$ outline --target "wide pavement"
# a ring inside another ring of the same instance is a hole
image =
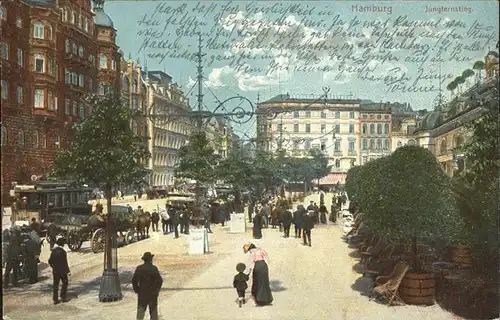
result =
[[[243,244],[251,239],[251,234],[228,234],[228,228],[215,227],[211,241],[213,253],[195,259],[183,254],[187,249],[184,241],[176,242],[170,237],[156,236],[120,249],[121,264],[132,270],[143,250],[150,250],[157,254],[154,261],[164,273],[164,283],[159,302],[160,319],[186,320],[190,319],[209,320],[239,319],[342,320],[413,319],[436,320],[457,319],[436,305],[428,307],[404,306],[389,307],[370,300],[351,287],[360,276],[351,269],[357,260],[348,256],[351,251],[341,238],[342,230],[339,226],[329,225],[316,227],[312,232],[312,247],[302,246],[301,241],[292,237],[285,239],[277,229],[264,229],[263,239],[253,241],[256,245],[265,248],[270,256],[270,278],[274,299],[273,306],[256,307],[251,300],[240,309],[236,302],[237,296],[232,284],[236,263],[247,260],[242,251]],[[122,282],[124,289],[124,300],[116,303],[101,304],[96,301],[96,287],[89,291],[80,293],[78,298],[62,305],[54,306],[50,305],[50,291],[45,291],[43,306],[34,310],[36,303],[32,300],[27,300],[25,310],[32,306],[32,316],[17,310],[9,319],[89,319],[135,319],[135,296],[130,290],[130,284]],[[206,263],[204,267],[199,265],[195,272],[187,272],[181,282],[177,277],[176,259],[180,263],[179,268],[191,268],[182,260],[189,260],[191,264]],[[88,273],[87,277],[100,275],[98,269]],[[91,260],[102,260],[102,255],[90,255]],[[132,257],[123,265],[125,252]],[[22,295],[26,299],[31,295]]]

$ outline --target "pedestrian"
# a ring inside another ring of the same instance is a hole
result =
[[[278,206],[273,206],[275,205],[271,206],[271,220],[272,228],[275,229],[278,224]]]
[[[181,229],[181,233],[188,235],[189,233],[189,228],[191,219],[190,214],[190,212],[185,204],[183,206],[182,214]]]
[[[4,288],[8,288],[10,281],[10,277],[11,271],[13,275],[12,280],[12,284],[15,288],[18,285],[17,280],[20,273],[20,256],[22,248],[21,249],[20,237],[21,239],[20,232],[16,229],[12,227],[10,234],[10,239],[7,250],[7,256],[6,267],[4,275]]]
[[[65,238],[59,238],[56,242],[56,246],[53,247],[48,263],[52,267],[53,281],[53,299],[54,305],[58,304],[61,302],[65,302],[70,301],[67,299],[68,277],[70,274],[70,270],[68,265],[67,254],[64,248],[65,242]],[[60,281],[62,283],[61,287],[60,300],[58,295],[59,285]]]
[[[146,310],[149,306],[150,320],[158,320],[158,298],[163,282],[162,278],[157,267],[153,265],[153,259],[154,255],[149,252],[145,252],[141,258],[144,262],[143,264],[138,266],[135,271],[132,280],[133,290],[138,295],[137,316],[137,320],[141,320],[144,319]]]
[[[303,244],[305,245],[309,245],[311,248],[311,230],[313,229],[314,225],[312,218],[312,215],[315,213],[312,211],[308,211],[306,215],[303,216],[302,224],[303,232]]]
[[[261,212],[262,212],[263,226],[263,227],[267,229],[269,227],[270,209],[269,204],[265,202],[264,201],[263,206]]]
[[[249,264],[252,275],[252,284],[251,293],[257,306],[261,306],[268,305],[273,302],[273,298],[270,286],[269,276],[268,261],[268,255],[266,251],[260,248],[258,248],[253,244],[250,243],[243,246],[244,252],[250,254]]]
[[[324,197],[325,195],[323,191],[321,191],[320,196],[320,207],[322,204],[323,206],[325,202],[324,201]]]
[[[293,214],[293,219],[295,235],[295,238],[300,238],[301,236],[302,215],[303,207],[303,206],[298,204],[297,209]]]
[[[285,238],[289,238],[290,229],[292,220],[292,215],[291,211],[287,209],[288,210],[285,210],[282,216],[283,226],[284,232],[284,236]]]
[[[28,277],[29,283],[33,284],[38,282],[38,267],[39,257],[41,253],[41,247],[38,235],[36,231],[32,231],[29,238],[25,240],[25,251],[26,257],[25,259],[26,273]]]
[[[326,224],[327,223],[327,219],[326,217],[327,213],[328,213],[325,205],[323,204],[321,204],[319,208],[320,220],[320,221],[322,224]]]
[[[253,219],[252,215],[255,209],[255,202],[256,201],[252,200],[249,205],[248,208],[248,222],[251,223],[252,223],[252,217]]]
[[[170,216],[168,212],[169,207],[168,204],[165,210],[161,212],[162,228],[163,233],[165,236],[168,232],[168,223],[170,219]]]
[[[279,231],[282,232],[283,220],[283,214],[286,207],[282,206],[281,205],[278,209],[278,212],[277,217],[278,221]]]
[[[249,280],[249,275],[244,273],[246,266],[244,263],[238,263],[236,267],[237,272],[239,272],[234,276],[233,283],[233,287],[237,289],[236,290],[238,295],[238,302],[240,309],[241,307],[243,306],[241,305],[246,303],[245,296],[245,292],[248,287],[247,281]]]
[[[256,239],[260,239],[262,238],[262,234],[263,218],[261,213],[258,213],[254,216],[253,221],[253,230],[252,228],[253,234],[253,238]]]
[[[134,188],[133,192],[134,196],[134,200],[136,203],[137,199],[137,192]]]
[[[340,212],[341,210],[342,212],[342,205],[343,199],[342,201],[342,196],[339,194],[337,197],[337,206]]]
[[[39,223],[35,220],[37,219],[33,217],[31,220],[30,229],[34,231],[35,231],[39,236],[41,232],[41,228],[40,223]]]
[[[337,221],[337,213],[335,201],[333,201],[331,207],[330,214],[330,218],[329,220],[334,223],[338,222]]]
[[[176,239],[179,238],[179,231],[178,229],[180,221],[179,212],[176,210],[174,210],[170,216],[171,218],[173,227],[174,235]]]
[[[315,201],[313,205],[314,209],[313,220],[314,224],[318,224],[319,222],[319,208],[316,203]]]
[[[208,233],[212,233],[211,226],[211,213],[210,206],[207,204],[205,204],[203,214],[204,212],[204,226]]]
[[[56,243],[56,239],[58,230],[56,223],[55,224],[54,222],[50,224],[47,229],[47,235],[49,239],[50,249],[52,249]]]

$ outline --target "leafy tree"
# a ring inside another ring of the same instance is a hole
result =
[[[241,151],[243,150],[234,150],[229,153],[227,158],[219,162],[217,169],[218,178],[232,185],[235,198],[235,209],[238,212],[242,212],[243,208],[241,206],[241,191],[246,188],[249,188],[249,185],[253,183],[252,177],[255,175],[252,160]]]
[[[418,270],[420,266],[417,256],[417,239],[441,239],[450,241],[458,238],[463,229],[463,223],[456,208],[456,199],[452,191],[451,180],[445,174],[433,155],[426,149],[416,146],[405,146],[398,149],[390,156],[371,161],[360,168],[350,171],[347,188],[354,193],[356,203],[365,214],[364,218],[368,226],[380,234],[393,239],[406,240],[412,239],[413,268]]]
[[[446,88],[450,91],[451,95],[450,97],[454,96],[453,95],[453,91],[457,88],[458,84],[454,81],[453,81],[449,83]]]
[[[320,179],[328,175],[331,171],[331,167],[329,164],[329,160],[325,155],[325,154],[318,149],[312,149],[310,152],[311,159],[310,164],[312,168],[312,175],[313,173],[315,179]]]
[[[202,184],[207,184],[214,183],[217,179],[217,173],[216,168],[220,157],[214,153],[214,149],[210,145],[205,133],[203,132],[197,132],[192,134],[187,145],[180,148],[178,154],[179,160],[179,164],[175,172],[176,177],[194,180]]]
[[[145,145],[143,139],[133,132],[131,126],[133,115],[131,109],[123,108],[119,97],[112,95],[89,97],[87,102],[92,108],[93,112],[90,116],[79,123],[74,124],[71,134],[72,138],[69,147],[58,153],[54,163],[53,175],[59,177],[70,177],[76,180],[88,183],[90,182],[103,188],[107,201],[107,215],[105,267],[105,271],[113,271],[113,261],[111,257],[112,243],[111,220],[111,209],[112,187],[119,183],[135,184],[143,181],[148,172],[141,163],[149,158],[150,154]],[[117,273],[115,281],[119,281]]]
[[[478,81],[481,80],[482,76],[482,72],[484,69],[485,65],[483,61],[479,60],[480,61],[476,61],[473,65],[473,69],[476,70],[477,79]]]
[[[499,98],[499,89],[497,82],[494,88],[489,89],[494,93],[488,101],[480,101],[485,111],[481,117],[465,127],[473,134],[458,151],[463,153],[466,160],[465,170],[461,171],[457,178],[455,188],[461,204],[461,211],[468,223],[470,235],[473,235],[473,242],[478,245],[497,243],[495,226],[496,226],[498,194],[500,165],[500,161],[498,156],[499,144],[498,138],[500,135],[498,123],[500,122],[498,106]]]

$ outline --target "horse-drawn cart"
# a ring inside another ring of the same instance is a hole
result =
[[[112,205],[111,209],[112,215],[112,226],[116,232],[117,242],[121,244],[126,245],[139,239],[139,236],[144,234],[144,229],[147,225],[149,228],[149,217],[146,217],[146,214],[142,213],[137,209],[135,209],[130,205]],[[106,222],[105,220],[98,210],[88,221],[88,226],[92,229],[91,244],[91,248],[94,253],[100,252],[104,250],[106,239]]]
[[[89,217],[88,215],[83,215],[60,213],[52,213],[45,218],[42,224],[42,229],[48,230],[49,225],[54,224],[56,225],[56,229],[57,235],[64,237],[67,241],[68,247],[73,251],[78,251],[81,247],[84,241],[88,241],[90,239],[91,231],[87,224]],[[47,233],[47,242],[49,242],[49,236]]]

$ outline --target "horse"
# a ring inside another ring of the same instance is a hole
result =
[[[146,211],[147,212],[140,212],[137,218],[136,225],[137,232],[138,234],[138,238],[144,239],[148,237],[149,237],[149,230],[151,223],[151,215],[150,213]]]

